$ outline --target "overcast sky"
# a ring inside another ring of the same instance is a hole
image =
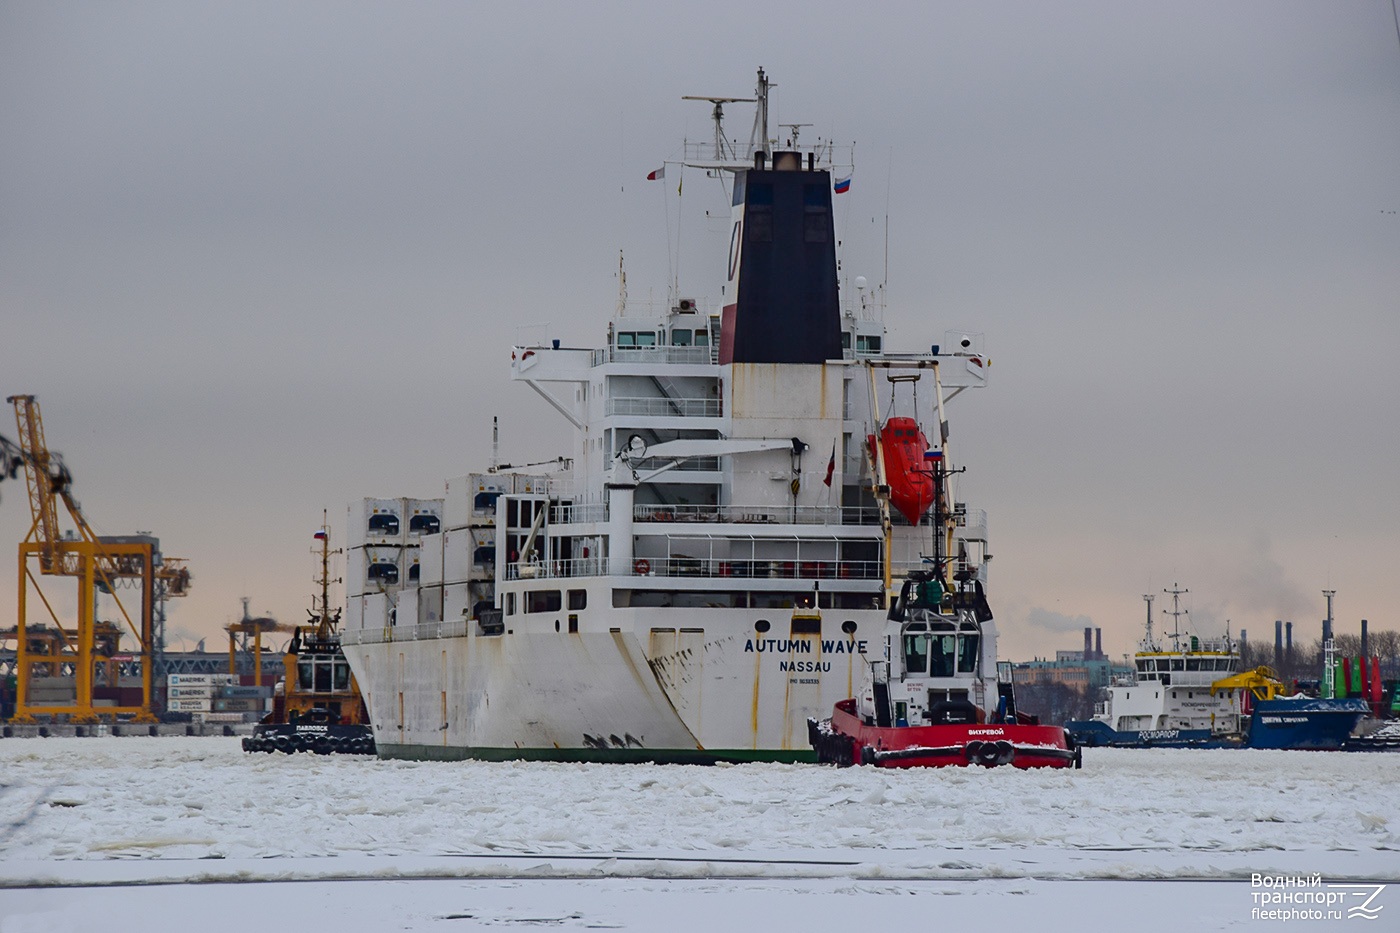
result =
[[[965,497],[991,513],[993,602],[1004,636],[1001,655],[1019,659],[1079,645],[1079,626],[1101,626],[1110,653],[1132,650],[1145,612],[1141,597],[1180,581],[1197,629],[1271,638],[1274,618],[1299,622],[1303,640],[1319,635],[1324,588],[1335,589],[1339,631],[1400,627],[1400,42],[1390,0],[1224,3],[631,3],[0,3],[0,392],[38,395],[50,446],[66,455],[86,515],[102,534],[151,531],[195,573],[191,596],[172,607],[171,641],[217,640],[247,595],[255,612],[297,622],[311,603],[312,534],[326,508],[339,539],[347,503],[362,496],[439,495],[444,480],[488,465],[491,415],[502,415],[502,458],[519,462],[569,453],[563,421],[508,374],[509,348],[525,324],[575,345],[599,345],[616,299],[619,250],[632,297],[663,296],[673,275],[686,293],[717,299],[724,252],[702,210],[728,211],[697,172],[682,205],[701,221],[675,245],[675,187],[643,181],[687,139],[708,138],[708,107],[682,94],[748,96],[760,65],[775,82],[776,122],[814,123],[804,133],[856,144],[853,189],[839,202],[848,274],[883,280],[888,219],[889,344],[917,350],[956,327],[982,333],[993,363],[990,388],[958,398],[949,412]],[[0,544],[11,549],[29,526],[23,482],[0,483]],[[0,572],[0,607],[15,606],[14,570]],[[735,105],[731,131],[746,138],[749,114]]]

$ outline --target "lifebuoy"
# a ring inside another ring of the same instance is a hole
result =
[[[637,575],[644,575],[650,573],[650,566],[649,561],[643,558],[639,558],[634,563],[634,570]]]

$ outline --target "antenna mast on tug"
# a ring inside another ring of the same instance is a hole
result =
[[[314,608],[309,614],[316,627],[316,636],[323,641],[334,634],[341,615],[339,608],[332,613],[329,607],[329,587],[330,583],[329,558],[332,552],[329,547],[329,533],[326,510],[323,510],[323,523],[317,536],[321,545],[321,570],[318,582],[321,586],[321,592],[319,609]],[[245,601],[245,617],[247,612]]]

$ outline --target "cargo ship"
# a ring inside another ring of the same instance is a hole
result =
[[[1241,672],[1239,647],[1227,636],[1207,638],[1180,632],[1180,596],[1187,592],[1175,586],[1165,591],[1173,598],[1173,630],[1166,645],[1154,636],[1150,601],[1144,635],[1134,659],[1134,671],[1108,686],[1091,719],[1064,723],[1077,742],[1084,746],[1253,748],[1339,750],[1370,710],[1364,701],[1284,694],[1285,686],[1267,666]]]
[[[979,334],[951,330],[908,353],[885,346],[884,288],[842,277],[832,203],[849,186],[850,158],[827,140],[799,144],[797,123],[778,141],[769,137],[767,76],[758,72],[754,129],[747,147],[727,138],[722,110],[736,98],[713,98],[714,142],[685,145],[683,160],[666,168],[702,172],[724,189],[730,210],[718,300],[672,295],[659,305],[629,299],[622,269],[617,306],[601,346],[570,347],[546,338],[511,348],[510,377],[539,393],[573,432],[572,451],[556,472],[494,469],[448,481],[441,499],[367,499],[352,506],[345,651],[367,704],[379,755],[386,757],[683,762],[814,761],[807,723],[858,692],[871,663],[885,660],[882,638],[892,595],[935,554],[930,489],[918,476],[946,439],[944,403],[987,382],[989,364]],[[948,473],[944,551],[949,572],[988,584],[987,514],[956,499],[956,475]],[[897,433],[926,424],[934,441]]]

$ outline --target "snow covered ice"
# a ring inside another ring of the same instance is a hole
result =
[[[1111,923],[1117,909],[1132,909],[1134,930],[1221,929],[1251,921],[1251,874],[1319,875],[1330,883],[1400,880],[1400,798],[1393,755],[1215,750],[1087,750],[1083,770],[947,769],[899,771],[802,765],[638,766],[539,763],[407,762],[336,756],[248,755],[232,737],[0,740],[0,932],[81,928],[133,898],[145,905],[170,902],[147,929],[184,929],[191,909],[210,916],[209,929],[244,929],[236,904],[252,895],[299,916],[314,903],[345,914],[343,929],[474,929],[502,924],[634,929],[779,928],[827,929],[876,908],[896,919],[926,917],[936,894],[940,918],[1035,920],[1048,929],[1081,928],[1087,909]],[[1383,913],[1400,922],[1399,885],[1382,892]],[[355,884],[277,885],[291,879]]]

